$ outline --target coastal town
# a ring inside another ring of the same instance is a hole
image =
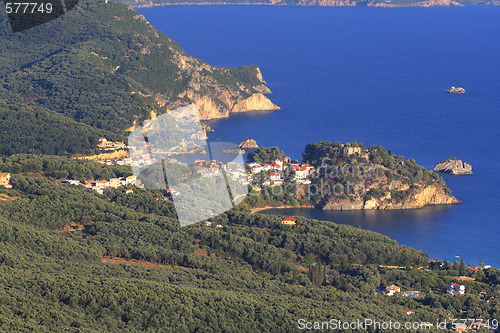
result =
[[[286,156],[282,158],[260,163],[252,162],[245,163],[245,172],[237,168],[227,168],[226,164],[214,160],[202,159],[193,159],[191,165],[179,160],[174,157],[165,157],[163,162],[175,164],[185,167],[194,166],[197,171],[203,176],[208,176],[216,172],[220,169],[227,171],[232,178],[237,180],[246,185],[251,185],[254,191],[260,192],[262,187],[275,186],[279,186],[288,183],[292,183],[306,185],[311,184],[311,176],[318,171],[315,167],[307,163],[301,163]],[[155,163],[149,154],[143,154],[137,156],[105,159],[97,161],[107,165],[115,165],[134,166],[140,168],[146,167]],[[368,159],[369,155],[368,150],[360,147],[352,147],[347,145],[343,145],[338,149],[344,156],[354,155]],[[112,187],[127,185],[131,183],[109,179],[109,181],[102,181],[98,183],[91,183],[88,187],[95,190],[100,191],[108,187]],[[102,150],[119,150],[126,146],[122,142],[110,142],[105,138],[101,138],[99,146]],[[141,186],[140,181],[135,180],[133,185]],[[238,153],[246,153],[240,147]]]

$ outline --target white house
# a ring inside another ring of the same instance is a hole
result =
[[[305,168],[300,168],[294,172],[295,176],[295,178],[299,180],[304,179],[306,179],[309,175],[309,173],[307,169]]]
[[[281,175],[276,173],[273,173],[269,174],[269,177],[270,181],[277,181],[281,180]]]
[[[391,296],[398,292],[401,292],[401,290],[399,286],[393,285],[391,285],[386,287],[385,292],[386,295]]]
[[[465,287],[466,286],[455,283],[450,283],[449,285],[448,294],[452,295],[461,294],[465,294]]]

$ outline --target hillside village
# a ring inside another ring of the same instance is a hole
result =
[[[285,155],[282,159],[277,159],[271,162],[260,163],[250,162],[245,163],[246,175],[240,172],[232,175],[234,178],[240,179],[245,176],[246,178],[245,184],[252,185],[254,190],[260,192],[262,186],[277,186],[282,185],[287,182],[306,185],[311,184],[311,175],[318,171],[315,167],[307,163],[301,163],[292,160]],[[98,162],[108,165],[121,165],[143,167],[154,163],[149,154],[145,154],[141,156],[103,160]],[[214,160],[200,159],[196,159],[193,161],[196,169],[202,176],[206,176],[217,171],[219,167],[226,169],[224,165]],[[351,147],[346,145],[340,148],[340,152],[345,156],[354,155],[368,159],[369,155],[368,150],[360,147]],[[179,161],[175,158],[164,158],[165,163],[172,163],[187,167],[189,164]],[[123,143],[110,143],[104,139],[103,146],[106,145],[107,149],[120,149],[118,148],[113,148],[116,144],[120,145]],[[113,187],[112,185],[103,183],[102,187]],[[234,173],[237,168],[228,168]]]

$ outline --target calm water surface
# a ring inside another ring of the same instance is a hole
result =
[[[414,158],[423,166],[433,168],[437,162],[450,157],[458,157],[473,164],[475,175],[445,178],[454,195],[464,203],[453,206],[429,207],[421,210],[386,212],[326,212],[306,210],[279,211],[280,214],[302,215],[345,223],[382,233],[410,246],[423,250],[434,258],[453,258],[458,254],[471,263],[485,262],[500,267],[499,195],[500,137],[500,8],[491,6],[451,8],[318,8],[253,6],[189,6],[144,9],[140,10],[153,25],[182,45],[187,52],[214,65],[232,67],[251,64],[259,65],[273,93],[270,98],[281,107],[281,111],[239,115],[214,123],[211,139],[236,142],[251,136],[262,146],[278,146],[293,158],[299,158],[306,144],[322,140],[339,141],[361,141],[367,145],[380,144],[398,154]],[[467,95],[448,95],[445,90],[453,85],[466,87]]]

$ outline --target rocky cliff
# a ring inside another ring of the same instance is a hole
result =
[[[420,188],[403,201],[399,201],[395,198],[392,197],[392,193],[388,191],[387,195],[380,199],[374,198],[366,200],[362,198],[358,197],[353,200],[348,199],[338,200],[330,200],[322,209],[327,210],[389,210],[422,208],[429,205],[455,204],[460,202],[459,200],[449,194],[440,186],[431,185]],[[400,191],[405,191],[410,187],[402,187],[397,190]]]
[[[453,196],[442,178],[435,172],[418,165],[415,160],[409,159],[389,153],[381,146],[373,146],[366,148],[362,143],[344,143],[324,141],[317,143],[312,143],[307,146],[303,155],[305,161],[314,166],[316,171],[310,175],[311,185],[301,185],[301,200],[308,200],[317,207],[326,210],[362,210],[385,209],[408,209],[421,208],[428,205],[455,204],[461,202]],[[349,147],[357,149],[344,149]]]
[[[465,163],[458,159],[448,159],[439,163],[438,163],[434,169],[434,171],[439,172],[449,173],[453,175],[460,175],[473,174],[472,169],[472,165],[469,163]]]
[[[195,58],[186,54],[175,54],[174,58],[180,69],[188,79],[185,89],[176,96],[172,96],[160,93],[156,94],[156,99],[160,105],[164,105],[170,109],[174,109],[189,104],[195,104],[198,108],[201,120],[208,120],[228,117],[231,113],[251,111],[262,111],[279,110],[280,108],[269,100],[265,95],[271,93],[264,80],[259,67],[253,66],[241,67],[237,69],[230,69],[214,67]],[[251,81],[246,83],[238,79],[236,72],[245,70],[247,77],[251,77]],[[213,79],[222,75],[232,78],[228,85],[226,81]],[[216,75],[207,75],[209,73]]]

